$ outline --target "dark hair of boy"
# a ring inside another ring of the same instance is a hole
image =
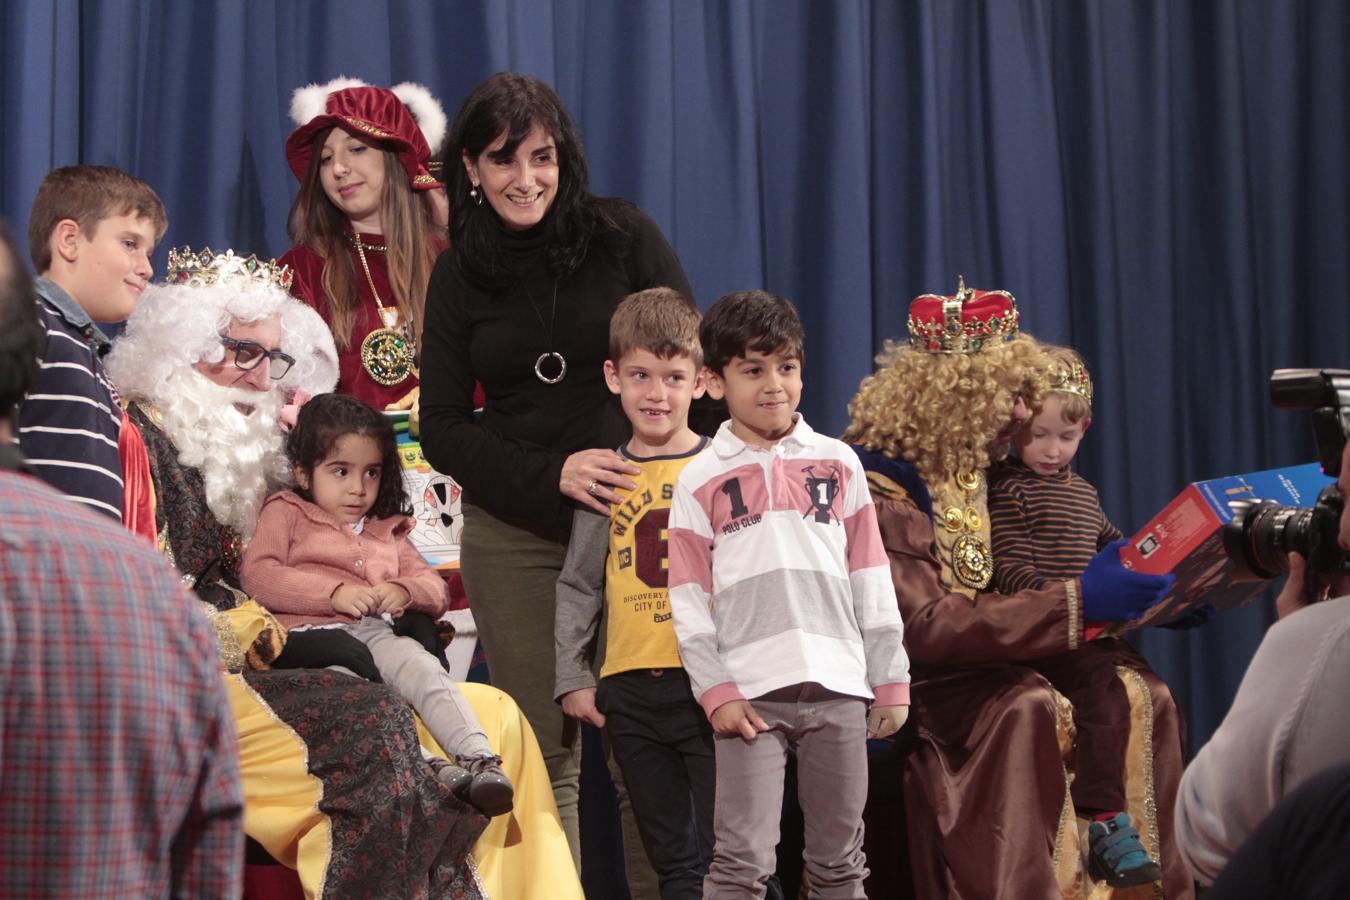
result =
[[[7,226],[0,221],[0,420],[9,419],[31,385],[38,371],[38,360],[46,341],[46,332],[40,320],[30,275],[20,260],[18,250]]]
[[[666,287],[657,287],[637,292],[626,297],[621,301],[611,319],[608,358],[617,365],[624,355],[634,350],[646,350],[663,360],[679,356],[691,358],[696,371],[702,364],[702,352],[699,335],[700,315],[693,302],[676,290]]]
[[[362,401],[348,395],[329,393],[313,397],[301,407],[295,426],[288,435],[286,450],[292,465],[311,473],[333,450],[341,437],[351,434],[369,437],[380,447],[382,472],[376,499],[368,513],[372,518],[381,519],[399,515],[412,515],[412,507],[404,482],[394,429],[389,418]],[[312,493],[296,485],[295,493],[313,503]]]
[[[168,222],[163,203],[153,189],[139,179],[113,166],[77,165],[54,169],[45,176],[37,192],[28,221],[28,239],[30,255],[37,273],[42,274],[51,269],[52,261],[49,239],[57,224],[67,218],[76,222],[85,238],[92,239],[100,223],[110,217],[130,214],[154,224],[156,243],[165,234]]]
[[[804,352],[804,329],[795,306],[787,300],[762,289],[729,294],[719,298],[705,314],[699,330],[705,366],[720,376],[732,358],[745,356],[748,350],[763,353],[779,352],[802,361]]]

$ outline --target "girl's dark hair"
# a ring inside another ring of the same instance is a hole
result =
[[[472,186],[463,161],[465,154],[474,161],[505,132],[507,138],[500,152],[511,155],[537,125],[554,140],[559,168],[557,192],[546,219],[548,265],[554,276],[574,272],[582,263],[598,228],[622,231],[609,205],[590,194],[587,162],[578,131],[557,93],[539,79],[512,72],[501,72],[490,77],[473,90],[456,113],[442,158],[442,171],[451,207],[449,232],[456,259],[462,271],[479,286],[500,287],[510,284],[515,275],[504,258],[500,240],[500,224],[490,204],[474,202],[468,194]]]
[[[290,461],[310,474],[332,451],[341,437],[352,434],[370,437],[375,440],[381,451],[382,475],[376,499],[368,514],[376,519],[412,515],[412,506],[404,484],[396,439],[392,424],[387,417],[367,404],[351,396],[331,393],[314,397],[301,407],[296,424],[288,436],[286,448]],[[313,502],[312,492],[297,485],[294,491],[306,500]]]

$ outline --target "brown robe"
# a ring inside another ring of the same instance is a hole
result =
[[[1193,897],[1193,884],[1175,848],[1171,816],[1183,763],[1181,721],[1169,690],[1136,652],[1121,640],[1081,642],[1082,620],[1077,580],[1008,595],[953,588],[952,572],[938,558],[938,540],[926,496],[916,501],[902,484],[921,485],[908,464],[895,462],[911,476],[895,480],[869,466],[869,482],[905,628],[905,644],[913,665],[911,720],[915,723],[918,744],[908,757],[903,782],[908,839],[916,897],[972,900],[1074,898]],[[1080,830],[1087,824],[1075,817],[1068,790],[1072,776],[1073,726],[1071,705],[1034,666],[1036,660],[1072,652],[1092,666],[1113,666],[1130,699],[1132,724],[1126,764],[1126,804],[1147,850],[1162,860],[1164,883],[1114,892],[1086,878]],[[987,527],[988,517],[982,493],[970,499]]]

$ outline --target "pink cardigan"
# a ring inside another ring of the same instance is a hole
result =
[[[330,597],[342,584],[378,584],[390,580],[405,588],[411,597],[409,608],[438,618],[448,607],[448,589],[442,578],[428,564],[406,536],[412,522],[404,516],[367,520],[360,535],[314,504],[287,490],[269,497],[263,507],[255,533],[246,550],[240,571],[243,590],[272,612],[286,626],[351,622],[353,618],[334,612]]]

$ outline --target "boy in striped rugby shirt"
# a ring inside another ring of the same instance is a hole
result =
[[[78,165],[56,168],[46,175],[35,197],[28,224],[29,251],[37,274],[35,289],[46,336],[36,380],[20,404],[17,417],[17,443],[34,473],[71,499],[120,522],[124,519],[124,484],[119,450],[124,414],[115,388],[102,363],[111,343],[96,323],[119,324],[129,317],[153,273],[149,257],[168,226],[164,206],[151,187],[130,174],[108,166]]]
[[[1049,387],[1033,417],[1016,436],[1018,453],[993,470],[989,492],[989,511],[994,563],[994,589],[1007,595],[1080,576],[1098,551],[1124,537],[1103,512],[1095,487],[1069,468],[1091,419],[1092,382],[1080,355],[1066,347],[1045,347],[1050,362]],[[1125,688],[1112,665],[1104,665],[1091,654],[1071,651],[1031,662],[1073,704],[1075,727],[1075,777],[1070,790],[1078,816],[1089,819],[1089,873],[1117,887],[1150,883],[1161,879],[1161,867],[1146,851],[1125,807],[1124,770],[1128,744],[1130,708]]]
[[[703,886],[703,899],[764,897],[774,867],[787,753],[795,749],[799,798],[806,823],[805,865],[814,896],[864,898],[863,813],[867,790],[866,739],[894,734],[908,717],[910,676],[901,619],[863,465],[852,447],[813,430],[796,410],[801,397],[804,329],[793,305],[763,290],[724,295],[708,310],[700,330],[708,392],[726,401],[729,417],[709,446],[682,469],[676,483],[669,521],[669,591],[680,655],[696,697],[713,725],[716,769],[713,858]]]

